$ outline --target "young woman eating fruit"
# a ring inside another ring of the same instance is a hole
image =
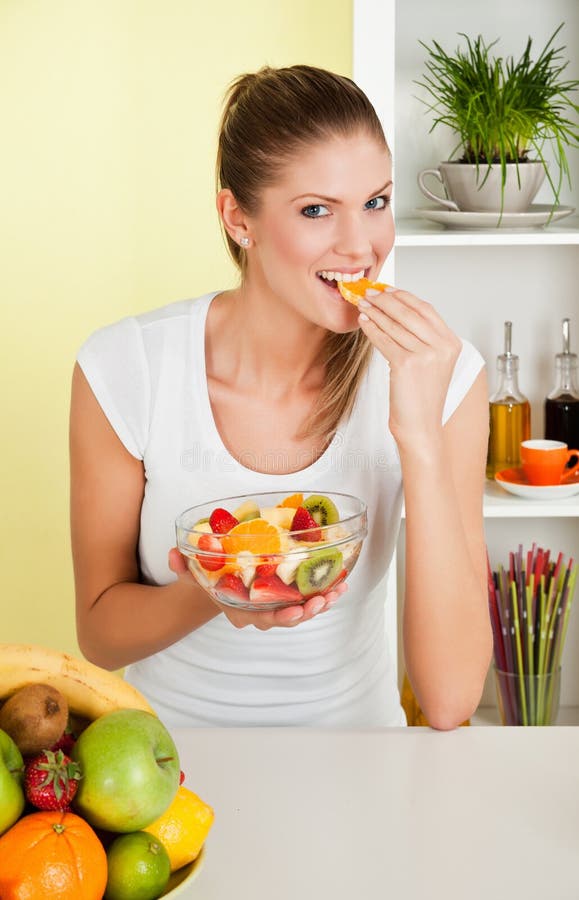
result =
[[[241,273],[238,287],[179,302],[103,327],[81,347],[73,376],[71,411],[71,515],[79,645],[90,660],[109,669],[127,666],[126,677],[139,688],[168,725],[236,725],[389,726],[406,724],[388,644],[397,638],[384,632],[384,580],[397,539],[403,498],[406,511],[406,589],[403,617],[404,661],[417,698],[433,728],[452,729],[469,716],[478,704],[492,651],[487,602],[482,503],[488,427],[487,391],[482,358],[471,345],[458,339],[429,303],[400,288],[370,289],[353,305],[336,288],[366,278],[375,283],[394,242],[391,157],[381,126],[370,101],[350,79],[301,65],[240,76],[229,90],[219,136],[217,209],[230,252]],[[251,612],[218,605],[195,581],[175,544],[174,519],[187,507],[227,496],[285,490],[319,494],[335,490],[357,496],[368,504],[368,537],[347,585],[281,610]]]

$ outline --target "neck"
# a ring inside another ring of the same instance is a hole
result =
[[[206,351],[210,370],[224,380],[236,383],[242,390],[276,399],[286,397],[298,390],[319,389],[323,380],[323,368],[320,362],[321,351],[326,331],[306,320],[293,309],[268,296],[267,292],[255,289],[246,281],[239,289],[221,294],[212,304],[213,325],[208,330]]]

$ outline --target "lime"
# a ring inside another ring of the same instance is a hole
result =
[[[121,835],[112,842],[107,852],[108,876],[104,899],[109,900],[154,900],[163,893],[169,880],[171,868],[169,856],[163,844],[156,837],[141,831]]]

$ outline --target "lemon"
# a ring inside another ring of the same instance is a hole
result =
[[[144,829],[161,841],[168,852],[172,872],[193,861],[199,854],[214,821],[214,811],[193,792],[181,784],[172,803],[160,817]]]
[[[109,847],[107,853],[108,877],[104,896],[105,900],[153,900],[161,895],[167,886],[171,872],[170,860],[167,851],[159,839],[143,831],[138,831],[122,835],[114,840]]]

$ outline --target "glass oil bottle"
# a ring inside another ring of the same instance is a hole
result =
[[[545,401],[545,438],[565,442],[571,450],[579,447],[579,383],[577,379],[577,354],[570,352],[570,319],[565,317],[562,321],[563,351],[555,356],[556,378],[557,384]]]
[[[511,352],[512,322],[506,321],[504,327],[504,353],[497,357],[497,370],[499,374],[499,383],[497,391],[490,399],[489,404],[490,427],[486,471],[487,478],[494,479],[495,474],[501,470],[521,466],[520,447],[521,442],[530,438],[531,419],[529,402],[519,389],[518,382],[519,357]]]

